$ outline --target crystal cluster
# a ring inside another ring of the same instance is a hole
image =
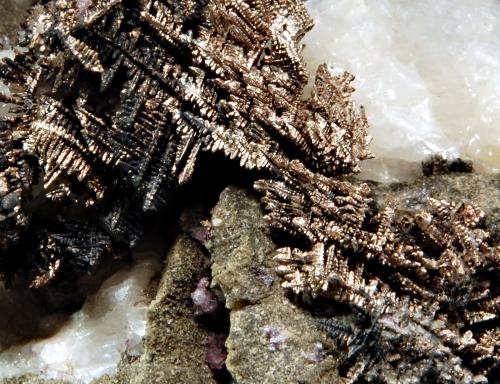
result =
[[[285,279],[284,287],[304,297],[326,299],[350,309],[359,319],[359,329],[330,320],[324,325],[347,354],[339,370],[346,380],[383,380],[385,374],[424,380],[434,373],[444,380],[467,381],[487,376],[498,361],[497,331],[498,299],[494,281],[498,271],[499,251],[492,237],[481,227],[482,211],[472,203],[429,202],[429,209],[416,215],[399,215],[390,205],[378,211],[371,203],[369,186],[345,178],[359,170],[360,161],[373,157],[368,149],[367,122],[363,108],[357,109],[351,99],[353,76],[347,73],[332,74],[324,64],[318,67],[310,97],[302,97],[309,76],[301,56],[300,40],[313,24],[301,0],[146,0],[137,2],[125,0],[52,0],[33,7],[16,56],[0,62],[0,77],[10,90],[0,101],[12,105],[0,122],[0,268],[6,277],[23,279],[34,289],[90,271],[107,255],[134,247],[141,235],[143,217],[168,201],[171,190],[189,180],[201,152],[221,153],[264,176],[254,186],[262,194],[269,224],[295,246],[279,248],[277,255],[278,271]],[[398,366],[387,372],[385,364]]]
[[[164,204],[172,188],[189,180],[200,151],[222,152],[249,168],[272,168],[271,161],[285,150],[280,143],[285,142],[287,151],[314,155],[309,159],[314,167],[330,167],[321,161],[329,154],[326,147],[316,157],[316,148],[323,145],[313,126],[305,136],[296,128],[314,114],[319,124],[328,125],[323,115],[298,97],[308,76],[296,44],[312,23],[301,1],[147,1],[138,3],[114,0],[110,1],[52,1],[34,6],[14,59],[5,58],[0,65],[0,78],[10,87],[10,94],[3,94],[0,101],[11,105],[10,113],[1,120],[0,180],[2,205],[0,242],[2,270],[9,272],[24,271],[31,287],[40,287],[48,283],[62,270],[77,274],[90,270],[116,246],[133,247],[140,236],[142,216]],[[338,135],[339,142],[349,140]]]
[[[489,234],[479,225],[485,214],[475,204],[462,202],[458,204],[435,200],[429,200],[429,209],[412,216],[399,213],[389,206],[378,212],[371,210],[368,203],[368,189],[331,179],[324,179],[298,168],[299,178],[305,187],[292,178],[285,182],[258,183],[258,188],[266,191],[264,200],[270,213],[266,216],[270,225],[303,240],[309,247],[277,249],[277,271],[286,278],[283,286],[309,299],[325,298],[345,307],[356,319],[344,323],[335,318],[320,322],[337,342],[335,349],[343,352],[341,359],[346,382],[369,381],[399,382],[406,377],[423,381],[438,377],[443,380],[470,382],[474,379],[487,382],[486,375],[499,363],[498,338],[498,295],[495,281],[500,260],[499,246],[490,244]]]

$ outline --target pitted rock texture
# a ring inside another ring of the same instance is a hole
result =
[[[272,257],[275,246],[268,234],[258,200],[247,191],[236,187],[230,187],[222,192],[219,202],[213,210],[209,248],[213,262],[212,271],[214,284],[220,286],[226,299],[226,306],[231,309],[229,336],[226,343],[228,354],[226,366],[236,383],[295,383],[299,382],[320,383],[329,380],[333,382],[338,378],[333,366],[333,361],[324,354],[323,347],[326,340],[307,311],[292,304],[285,296],[273,267],[274,263]]]

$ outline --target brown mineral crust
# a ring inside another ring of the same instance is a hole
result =
[[[323,345],[328,342],[326,338],[315,325],[314,319],[308,311],[293,304],[288,300],[280,286],[278,277],[273,269],[273,252],[275,247],[265,226],[258,199],[248,191],[237,187],[228,187],[221,194],[218,202],[213,210],[211,239],[209,243],[209,250],[214,263],[212,267],[213,283],[219,285],[223,292],[227,306],[231,309],[229,336],[226,342],[228,353],[226,364],[231,375],[236,382],[249,384],[258,383],[292,383],[303,382],[312,383],[337,382],[339,378],[335,364],[335,360],[323,353]]]
[[[212,284],[221,288],[224,294],[226,307],[231,310],[235,310],[245,305],[259,302],[268,295],[270,286],[275,285],[272,256],[275,246],[266,233],[266,226],[260,214],[258,202],[250,198],[248,192],[240,189],[232,188],[226,190],[221,194],[219,203],[212,212],[212,230],[208,248],[212,256],[212,271],[213,275]],[[234,249],[230,247],[235,244],[239,245]],[[233,213],[239,211],[239,216]],[[242,230],[235,231],[235,227]]]

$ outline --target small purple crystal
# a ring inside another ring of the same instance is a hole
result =
[[[191,293],[191,297],[193,302],[196,316],[213,313],[217,310],[219,303],[216,295],[209,289],[210,283],[207,278],[203,278],[198,282],[196,290]]]

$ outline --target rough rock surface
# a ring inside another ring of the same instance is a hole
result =
[[[221,287],[226,299],[226,306],[231,310],[229,335],[226,345],[228,349],[227,368],[237,383],[272,383],[321,382],[327,378],[334,381],[337,373],[328,369],[332,367],[332,361],[323,357],[322,350],[325,338],[314,324],[313,319],[306,311],[295,306],[286,298],[273,269],[272,253],[274,246],[266,231],[258,200],[242,189],[229,187],[221,195],[219,202],[213,211],[211,241],[208,245],[214,262],[212,268],[213,282]]]
[[[248,192],[237,188],[228,188],[221,194],[219,202],[213,210],[211,239],[209,245],[213,262],[212,267],[213,283],[221,288],[225,296],[227,308],[231,310],[240,308],[247,304],[254,304],[260,302],[269,295],[276,277],[274,273],[271,255],[275,247],[267,233],[267,227],[262,217],[258,200],[251,198]]]

